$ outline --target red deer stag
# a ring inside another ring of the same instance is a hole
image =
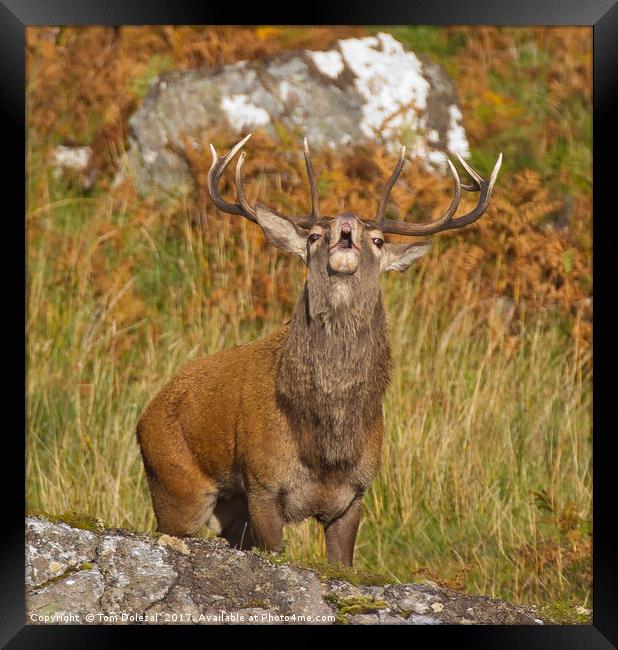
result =
[[[159,531],[178,537],[195,534],[205,525],[241,550],[255,546],[274,551],[280,548],[284,524],[313,517],[325,527],[327,560],[351,567],[363,496],[379,468],[383,431],[382,401],[391,374],[391,356],[379,278],[382,271],[403,271],[430,249],[429,243],[388,243],[383,237],[388,233],[417,236],[463,227],[476,221],[486,210],[501,163],[500,155],[488,181],[480,177],[463,159],[458,159],[473,181],[468,186],[461,183],[453,163],[447,161],[454,181],[454,197],[445,213],[432,223],[420,224],[384,219],[389,195],[405,164],[405,147],[390,178],[373,220],[348,212],[329,218],[320,215],[316,179],[306,140],[304,150],[312,203],[311,215],[298,217],[281,215],[261,205],[250,206],[243,189],[243,151],[238,160],[235,179],[238,204],[226,201],[218,192],[219,179],[234,156],[248,140],[248,135],[220,159],[212,145],[213,162],[208,175],[208,189],[213,202],[222,212],[239,215],[260,226],[268,240],[279,249],[297,254],[308,267],[306,283],[291,320],[260,340],[189,362],[153,399],[139,420],[137,431]],[[465,215],[455,218],[462,190],[479,193],[477,206]]]

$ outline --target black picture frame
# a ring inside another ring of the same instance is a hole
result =
[[[257,3],[242,9],[237,5],[217,6],[185,0],[140,2],[81,0],[0,0],[0,109],[3,115],[5,177],[3,227],[8,244],[2,257],[4,289],[14,292],[4,311],[3,323],[9,326],[2,357],[13,351],[17,368],[24,368],[25,331],[25,27],[32,25],[147,24],[392,24],[585,25],[593,27],[594,61],[593,207],[595,300],[593,361],[595,370],[593,412],[595,431],[593,446],[593,625],[586,626],[415,626],[402,631],[413,641],[447,642],[446,634],[458,648],[558,648],[605,649],[618,646],[618,556],[611,529],[616,455],[612,453],[612,420],[605,417],[613,409],[610,403],[611,379],[616,356],[609,340],[611,292],[610,225],[617,209],[608,201],[616,192],[611,154],[616,154],[618,63],[618,3],[614,0],[484,0],[428,2],[348,2],[312,3],[301,8],[267,7]],[[148,626],[144,628],[101,626],[29,626],[25,624],[24,543],[25,500],[19,477],[6,470],[12,465],[21,470],[25,449],[20,427],[26,413],[24,392],[18,381],[5,381],[4,401],[17,412],[14,427],[6,417],[2,445],[7,463],[0,474],[4,485],[4,509],[1,542],[0,645],[10,648],[95,648],[128,641],[142,643],[153,633],[160,642],[206,632],[203,643],[221,642],[211,635],[232,635],[238,628]],[[262,642],[270,630],[254,627],[245,630],[251,643]],[[316,634],[320,628],[276,628],[292,640],[295,634]],[[360,628],[338,628],[328,634],[356,634]]]

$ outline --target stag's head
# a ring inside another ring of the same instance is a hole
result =
[[[308,286],[320,289],[332,306],[348,303],[356,296],[354,289],[377,294],[379,273],[390,270],[403,271],[431,248],[429,242],[393,243],[384,241],[388,233],[409,236],[425,236],[446,230],[463,227],[477,220],[486,210],[502,159],[501,153],[488,180],[484,180],[458,155],[460,162],[471,178],[471,184],[462,184],[455,168],[449,159],[448,163],[454,182],[454,195],[449,207],[439,219],[423,224],[385,219],[385,212],[392,188],[401,174],[405,162],[406,148],[402,147],[399,160],[387,184],[375,216],[370,219],[349,211],[333,217],[320,216],[316,178],[306,138],[304,142],[304,155],[310,185],[312,206],[311,213],[305,216],[285,216],[260,204],[250,205],[244,193],[242,168],[246,154],[242,152],[237,162],[235,179],[238,203],[231,203],[222,198],[218,190],[219,179],[231,160],[249,139],[249,134],[223,157],[219,157],[211,144],[213,162],[208,175],[208,190],[215,205],[225,213],[241,215],[260,225],[268,240],[278,248],[299,255],[308,267]],[[477,205],[473,210],[459,217],[454,216],[460,202],[462,190],[479,193]]]

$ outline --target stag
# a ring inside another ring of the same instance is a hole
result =
[[[385,234],[424,236],[473,224],[486,210],[502,161],[501,153],[487,181],[459,157],[472,182],[463,185],[453,164],[447,161],[455,185],[452,201],[442,216],[429,223],[412,223],[384,218],[390,194],[403,168],[406,152],[404,147],[372,220],[348,211],[331,218],[320,215],[316,177],[305,138],[304,154],[311,195],[311,214],[303,216],[287,216],[247,200],[243,185],[244,152],[239,156],[235,176],[237,203],[228,202],[218,191],[220,177],[232,159],[247,142],[248,135],[221,158],[211,145],[213,160],[208,177],[208,191],[215,206],[224,213],[241,216],[260,226],[269,242],[281,250],[297,254],[307,266],[306,282],[291,320],[259,340],[190,362],[154,397],[139,420],[137,432],[159,531],[176,536],[194,535],[205,525],[240,550],[257,546],[272,551],[280,549],[284,525],[313,517],[324,526],[327,561],[351,567],[363,496],[379,468],[383,431],[383,399],[391,374],[391,354],[378,276],[385,271],[404,271],[431,248],[428,242],[395,243],[385,241]],[[454,217],[463,191],[478,192],[477,206],[465,215]]]

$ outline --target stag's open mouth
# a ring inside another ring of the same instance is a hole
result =
[[[352,239],[352,232],[342,232],[340,238],[338,245],[339,248],[352,248],[353,244]]]
[[[329,274],[351,274],[355,272],[357,268],[359,260],[359,250],[352,240],[351,235],[345,237],[343,233],[338,242],[330,249],[329,262]]]
[[[355,252],[359,252],[359,248],[353,241],[353,236],[351,231],[346,231],[342,230],[340,234],[340,238],[335,244],[330,247],[329,252],[333,252],[337,250],[351,250]]]
[[[355,223],[350,219],[345,219],[340,222],[339,228],[335,227],[334,237],[337,237],[336,242],[329,247],[329,273],[334,274],[351,274],[355,272],[358,266],[360,255],[360,246],[354,241]],[[336,226],[339,225],[336,221]]]

